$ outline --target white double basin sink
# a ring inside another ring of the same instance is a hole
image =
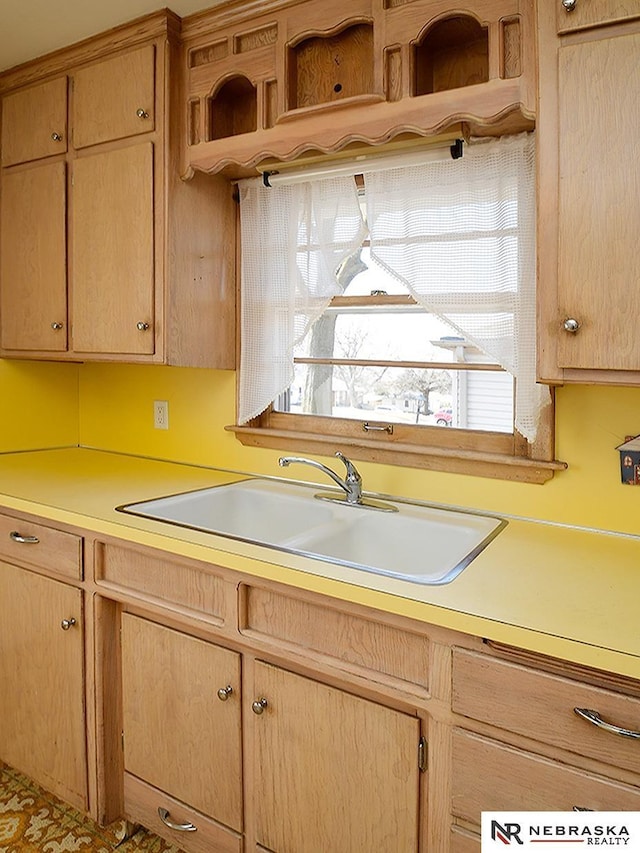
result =
[[[451,581],[499,534],[508,522],[493,516],[393,500],[394,512],[384,512],[349,504],[316,499],[317,487],[263,479],[250,479],[238,482],[121,506],[116,509],[123,512],[192,529],[420,584],[443,584]]]

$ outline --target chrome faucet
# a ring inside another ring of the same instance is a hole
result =
[[[351,461],[343,454],[339,450],[334,455],[341,460],[346,467],[346,475],[343,481],[333,470],[323,464],[313,460],[302,457],[285,456],[279,458],[279,466],[286,467],[292,463],[296,463],[305,464],[319,469],[329,476],[339,487],[343,489],[346,495],[344,499],[348,504],[359,505],[363,505],[362,492],[362,477]]]

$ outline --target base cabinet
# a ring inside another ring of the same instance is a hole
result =
[[[279,853],[316,853],[321,850],[348,853],[370,850],[398,853],[415,853],[418,849],[419,778],[418,755],[421,722],[416,718],[265,663],[256,662],[253,699],[254,747],[253,763],[257,821],[256,840],[262,848]]]
[[[154,821],[173,842],[189,850],[200,851],[189,842],[208,833],[193,813],[203,814],[207,828],[215,821],[222,837],[230,830],[242,832],[242,784],[240,682],[240,656],[234,652],[124,612],[121,625],[123,699],[124,765],[128,782],[125,788],[125,806],[129,819],[146,822],[149,801]]]
[[[82,591],[70,585],[35,573],[6,562],[0,562],[0,759],[31,777],[50,791],[84,812],[88,806],[84,688],[84,641]]]

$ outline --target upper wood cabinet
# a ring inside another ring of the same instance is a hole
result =
[[[152,142],[143,142],[133,146],[96,152],[73,163],[73,182],[71,290],[73,310],[73,348],[80,352],[152,354],[154,350],[154,218],[153,195],[154,152]]]
[[[181,182],[179,166],[180,128],[174,119],[181,98],[175,73],[178,55],[178,19],[166,10],[29,66],[0,75],[3,109],[0,300],[2,307],[0,350],[4,356],[85,360],[135,361],[198,367],[233,368],[235,364],[235,206],[232,186],[221,178],[200,176],[200,180]],[[58,72],[51,81],[32,83],[31,78],[49,74]],[[52,159],[48,169],[39,163],[44,156]],[[67,129],[67,80],[69,91],[69,125]],[[61,140],[53,143],[52,127]]]
[[[566,39],[556,36],[556,12],[566,15],[561,0],[548,0],[540,4],[540,113],[538,125],[539,174],[539,372],[542,379],[553,382],[574,381],[637,384],[640,380],[640,343],[629,320],[635,314],[640,267],[636,243],[640,218],[640,196],[633,186],[633,156],[629,150],[629,140],[635,137],[640,119],[640,19],[624,25],[579,31]],[[577,0],[574,15],[582,8],[610,9],[613,20],[619,3],[587,4]]]
[[[66,352],[67,346],[66,225],[66,165],[63,160],[37,162],[33,168],[4,173],[0,201],[0,280],[12,285],[0,288],[0,332],[4,348],[26,351]]]
[[[625,0],[560,0],[556,5],[556,13],[557,29],[559,33],[565,32],[629,20],[640,17],[640,7],[636,2]]]
[[[30,87],[5,97],[2,102],[2,132],[1,155],[2,166],[6,166],[31,161],[58,154],[64,154],[67,150],[67,76],[62,76],[41,84]]]
[[[532,3],[514,0],[468,0],[457,6],[438,0],[355,0],[347,5],[338,1],[284,3],[270,0],[256,16],[254,4],[213,10],[182,22],[187,81],[185,173],[197,170],[242,174],[264,159],[290,160],[307,151],[333,153],[352,143],[382,144],[400,135],[431,136],[463,121],[471,133],[485,135],[531,129],[535,113],[535,39]]]
[[[73,146],[78,149],[97,144],[149,132],[155,130],[155,49],[153,45],[148,45],[78,70],[72,77],[73,92],[71,125],[73,130]]]

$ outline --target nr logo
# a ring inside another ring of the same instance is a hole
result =
[[[494,842],[498,840],[505,844],[516,843],[523,846],[523,841],[520,839],[521,825],[516,823],[507,823],[503,825],[495,820],[491,820],[491,838]]]

